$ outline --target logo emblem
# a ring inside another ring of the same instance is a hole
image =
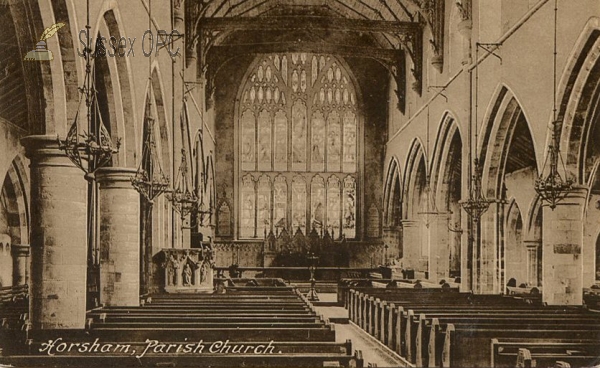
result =
[[[57,23],[45,29],[40,38],[40,41],[36,44],[36,48],[33,50],[28,52],[24,58],[25,61],[48,61],[53,60],[53,55],[51,51],[47,49],[47,45],[46,40],[53,36],[57,31],[65,25],[64,23]]]

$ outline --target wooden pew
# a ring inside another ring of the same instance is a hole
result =
[[[72,342],[93,341],[124,345],[129,341],[139,349],[147,339],[161,341],[168,339],[173,344],[182,344],[188,341],[222,342],[227,340],[256,347],[267,341],[279,344],[281,353],[265,355],[257,354],[219,354],[215,361],[216,355],[195,356],[157,353],[146,357],[144,364],[154,365],[191,363],[193,357],[193,365],[232,366],[243,364],[247,366],[321,366],[325,365],[348,366],[363,366],[360,352],[352,353],[350,346],[336,344],[334,327],[317,315],[313,305],[294,289],[275,287],[247,287],[255,289],[256,293],[247,294],[244,288],[240,294],[175,295],[157,295],[145,297],[143,307],[105,307],[88,312],[87,328],[83,330],[27,330],[25,337],[29,343],[29,353],[48,341],[68,337]],[[19,365],[26,364],[31,366],[50,362],[54,365],[73,366],[82,364],[91,366],[124,365],[139,365],[139,361],[117,354],[103,354],[101,359],[85,357],[79,355],[54,357],[52,361],[45,356],[27,357],[19,355],[19,351],[14,351],[9,358],[1,363]]]
[[[489,349],[476,349],[475,346],[481,346],[487,344],[494,338],[500,340],[517,337],[522,338],[528,338],[544,340],[553,339],[564,339],[566,335],[570,338],[581,340],[598,340],[600,336],[597,328],[585,329],[560,328],[550,329],[543,328],[529,329],[506,329],[495,326],[490,328],[479,326],[462,325],[456,326],[450,323],[443,332],[444,336],[444,343],[442,352],[441,367],[451,367],[462,366],[466,364],[474,366],[476,365],[485,366],[489,365],[491,360]]]
[[[523,353],[522,361],[526,361],[526,356],[530,359],[529,366],[536,366],[541,367],[554,365],[554,361],[564,361],[575,367],[590,366],[597,364],[600,353],[600,340],[583,340],[561,339],[546,340],[517,338],[506,338],[501,340],[497,339],[491,339],[491,367],[512,367],[516,366],[520,350],[524,349],[528,351]]]
[[[411,346],[415,348],[412,351],[412,360],[417,364],[423,366],[431,366],[438,365],[442,361],[443,347],[445,336],[441,333],[447,326],[452,325],[456,328],[463,327],[471,327],[474,329],[491,329],[515,331],[515,337],[522,331],[533,330],[577,330],[584,331],[600,329],[600,320],[591,318],[585,319],[573,319],[563,318],[559,315],[555,315],[553,319],[541,318],[534,316],[524,316],[514,315],[511,317],[490,317],[486,320],[483,318],[470,320],[467,318],[459,319],[438,317],[428,321],[425,316],[421,315],[415,338]]]
[[[592,314],[582,315],[582,308],[576,308],[564,310],[563,308],[547,307],[543,309],[530,307],[526,308],[496,309],[492,306],[465,306],[448,308],[427,306],[423,307],[414,306],[406,312],[401,306],[401,324],[400,343],[397,351],[411,361],[423,364],[422,360],[427,360],[430,351],[434,351],[442,344],[435,337],[435,331],[441,320],[442,324],[463,322],[468,324],[489,323],[505,324],[510,323],[523,323],[527,325],[539,325],[553,323],[560,318],[573,324],[576,323],[585,324],[598,321],[598,317]]]
[[[586,329],[599,328],[595,322],[596,316],[583,315],[583,308],[538,307],[517,299],[498,296],[479,296],[459,294],[447,296],[447,294],[426,292],[414,289],[412,293],[400,292],[391,292],[387,289],[365,294],[351,289],[348,299],[349,314],[352,321],[371,333],[377,332],[376,337],[385,344],[418,365],[434,365],[436,360],[441,361],[442,350],[438,357],[434,354],[429,354],[429,349],[440,350],[439,346],[444,346],[445,335],[437,333],[446,326],[440,326],[440,321],[427,318],[446,313],[445,318],[463,319],[467,325],[474,323],[473,313],[477,313],[482,322],[488,317],[490,323],[486,326],[482,325],[478,328],[496,328],[498,324],[514,323],[506,327],[517,331],[529,319],[527,326],[530,329],[558,330],[568,328],[585,332]],[[571,322],[569,326],[562,327],[555,325],[555,320],[560,317]]]

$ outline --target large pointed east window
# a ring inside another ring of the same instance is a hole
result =
[[[357,235],[358,198],[360,177],[359,158],[361,154],[361,127],[356,90],[346,66],[334,56],[307,53],[264,54],[257,58],[242,84],[238,102],[236,132],[239,144],[237,153],[239,213],[238,234],[241,239],[262,238],[271,231],[277,233],[285,229],[292,234],[299,231],[306,235],[314,229],[320,234],[327,231],[336,239],[343,237],[353,240]]]

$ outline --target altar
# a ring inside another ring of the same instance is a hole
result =
[[[161,250],[160,255],[161,263],[160,261],[161,272],[164,276],[163,290],[168,293],[209,293],[213,292],[213,272],[214,264],[212,250],[209,246],[201,249],[193,249],[189,248],[183,249],[166,248]]]

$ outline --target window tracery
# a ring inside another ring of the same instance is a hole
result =
[[[347,238],[356,238],[357,194],[359,142],[358,137],[360,132],[355,89],[348,73],[334,56],[304,53],[264,54],[255,65],[242,87],[237,129],[240,145],[237,154],[240,172],[239,219],[239,238],[262,238],[265,233],[280,231],[284,228],[296,232],[299,228],[305,235],[313,229],[329,231],[336,239],[343,235]]]

